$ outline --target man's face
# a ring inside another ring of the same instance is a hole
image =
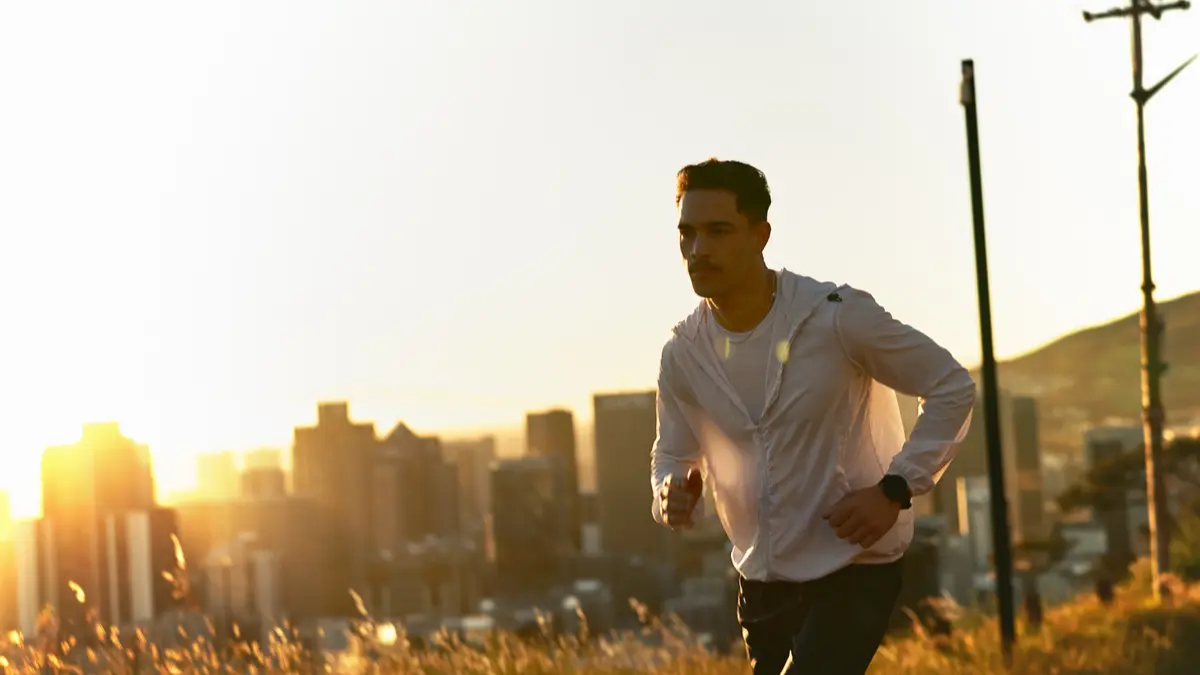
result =
[[[685,192],[680,202],[679,232],[681,253],[687,265],[694,291],[701,297],[710,298],[719,297],[739,288],[759,269],[762,252],[770,235],[770,226],[766,221],[750,222],[745,214],[738,212],[735,194],[724,190],[690,190]]]

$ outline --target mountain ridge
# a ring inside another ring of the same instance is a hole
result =
[[[1006,392],[1038,398],[1040,435],[1044,452],[1074,455],[1081,452],[1083,432],[1090,427],[1107,424],[1139,424],[1141,405],[1141,370],[1139,312],[1133,312],[1107,322],[1083,328],[997,364],[999,387]],[[1163,356],[1169,367],[1162,377],[1162,396],[1169,426],[1192,426],[1200,424],[1200,290],[1158,302],[1159,313],[1164,322]],[[978,381],[979,368],[971,371]]]

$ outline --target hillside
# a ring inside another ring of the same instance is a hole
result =
[[[1138,315],[1136,313],[1111,322],[1067,335],[1031,352],[999,364],[998,373],[1000,387],[1015,394],[1035,396],[1039,400],[1042,446],[1048,452],[1076,454],[1080,451],[1083,430],[1089,426],[1120,420],[1136,424],[1140,418],[1140,340]],[[1160,312],[1165,321],[1164,357],[1170,367],[1161,381],[1168,425],[1200,425],[1200,291],[1160,303]]]

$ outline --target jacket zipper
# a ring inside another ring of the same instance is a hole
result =
[[[769,580],[771,575],[771,558],[773,554],[768,519],[770,503],[767,478],[770,454],[765,422],[768,418],[768,412],[774,404],[782,387],[784,364],[778,362],[774,382],[764,405],[762,418],[756,423],[734,391],[723,370],[711,362],[703,350],[692,341],[692,347],[699,351],[693,355],[700,368],[714,379],[736,409],[742,413],[754,426],[754,434],[762,459],[759,472],[758,519],[758,544],[766,551],[763,556],[764,578]],[[820,305],[829,296],[823,296],[820,300],[804,308],[804,316],[791,327],[787,340],[790,346],[803,327],[809,321]]]
[[[773,555],[769,518],[771,503],[769,491],[768,470],[770,463],[770,447],[767,441],[768,433],[766,429],[769,412],[780,394],[786,364],[775,358],[775,375],[772,387],[768,394],[761,419],[755,425],[755,438],[761,450],[762,461],[759,473],[759,543],[765,547],[764,564],[764,578],[770,580]],[[819,304],[808,309],[807,314],[791,328],[786,339],[789,349],[802,329],[817,311]]]

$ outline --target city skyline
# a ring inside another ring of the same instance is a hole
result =
[[[768,263],[868,289],[897,316],[929,333],[966,363],[977,362],[978,340],[964,143],[957,94],[960,58],[977,61],[997,350],[1010,357],[1072,330],[1128,313],[1138,306],[1137,204],[1126,25],[1085,25],[1078,11],[1095,3],[1023,1],[1001,7],[776,5],[728,12],[719,4],[605,3],[603,12],[539,1],[504,6],[373,7],[356,13],[296,4],[286,17],[267,7],[214,3],[202,17],[169,7],[77,6],[69,23],[48,7],[11,5],[0,9],[0,62],[28,64],[0,74],[17,105],[0,111],[1,222],[17,224],[19,244],[0,251],[0,283],[12,290],[5,347],[0,353],[0,404],[17,414],[6,439],[19,453],[4,480],[18,514],[36,491],[37,458],[46,446],[73,441],[83,422],[111,420],[151,448],[165,486],[184,484],[198,451],[287,445],[291,428],[311,421],[313,401],[343,399],[384,428],[401,418],[424,434],[518,426],[525,411],[565,406],[586,423],[591,392],[650,388],[666,331],[695,304],[675,248],[672,178],[678,166],[710,156],[743,159],[764,168],[776,195]],[[1189,120],[1200,105],[1200,78],[1188,71],[1148,109],[1154,256],[1160,300],[1193,290],[1199,207],[1192,184],[1198,145]],[[1161,75],[1194,50],[1200,13],[1147,24],[1147,76]]]
[[[211,642],[244,634],[263,640],[285,623],[319,639],[322,629],[369,610],[381,621],[402,621],[410,631],[422,618],[451,622],[468,617],[520,628],[529,607],[562,604],[568,595],[597,609],[587,595],[612,611],[588,614],[590,625],[603,626],[620,615],[626,623],[639,620],[635,610],[615,607],[607,587],[656,603],[671,593],[686,592],[661,560],[648,564],[644,558],[670,554],[667,531],[649,522],[632,527],[611,500],[645,487],[637,448],[652,442],[656,416],[654,392],[595,397],[597,435],[608,439],[601,459],[605,499],[586,498],[590,508],[563,509],[564,502],[579,497],[574,460],[575,431],[570,414],[558,409],[529,415],[529,442],[521,457],[495,460],[493,442],[445,443],[400,423],[389,430],[352,416],[347,402],[318,402],[316,424],[294,427],[292,481],[285,481],[279,453],[260,449],[246,454],[241,471],[234,452],[210,453],[198,465],[202,495],[169,506],[156,499],[147,446],[125,435],[116,423],[86,424],[77,443],[47,448],[42,461],[44,512],[40,518],[18,520],[4,544],[13,562],[4,569],[6,595],[0,598],[0,629],[35,634],[45,605],[53,606],[69,641],[96,634],[93,617],[129,634],[132,624],[152,624],[146,635],[176,634],[189,618],[207,622]],[[720,541],[708,553],[724,554]],[[173,631],[162,622],[179,622]]]
[[[524,411],[518,419],[490,425],[446,430],[420,429],[421,433],[440,438],[445,442],[489,440],[495,446],[497,459],[520,457],[527,453],[527,432],[522,425],[527,424],[528,416],[552,410],[562,410],[572,414],[577,425],[578,459],[583,483],[588,485],[587,491],[595,490],[594,475],[595,466],[593,428],[594,423],[591,406],[575,409],[557,405]],[[196,472],[202,458],[212,459],[220,455],[231,455],[233,464],[239,473],[255,455],[275,454],[281,467],[291,469],[291,441],[282,441],[274,446],[258,445],[242,448],[204,449],[167,458],[170,463],[164,468],[155,458],[155,477],[159,484],[158,498],[168,503],[200,494],[204,489]],[[33,517],[39,513],[37,501],[40,489],[40,476],[35,476],[35,483],[13,490],[0,485],[0,489],[12,503],[13,516],[19,518]],[[319,404],[340,402],[349,404],[355,420],[372,422],[381,428],[404,424],[406,418],[399,414],[381,419],[360,416],[353,401],[330,398],[313,402]],[[654,387],[617,391],[594,391],[591,397],[615,394],[641,393]],[[317,419],[310,403],[304,420],[295,422],[289,429],[293,430]],[[85,421],[79,426],[122,424],[118,420]],[[58,439],[58,443],[72,443],[79,439],[78,431],[74,437]],[[158,457],[151,446],[151,457]],[[1052,342],[1065,336],[1057,336]]]

